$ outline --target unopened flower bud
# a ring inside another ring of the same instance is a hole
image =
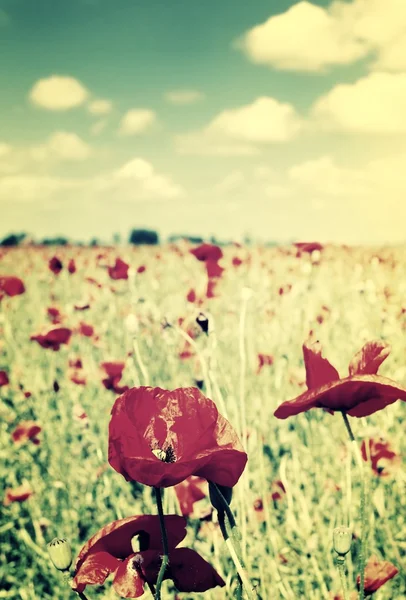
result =
[[[208,334],[209,328],[209,320],[207,316],[204,313],[200,312],[196,319],[197,324],[199,325],[204,333]]]
[[[349,552],[351,547],[352,535],[350,529],[344,526],[340,526],[333,530],[333,546],[336,553],[340,556],[345,556]]]
[[[228,505],[230,505],[232,497],[232,488],[230,487],[222,486],[217,484],[216,486],[211,482],[209,482],[209,490],[210,500],[213,507],[219,512],[224,513],[225,509],[223,501],[219,493],[221,494]]]
[[[71,565],[72,561],[72,553],[71,546],[68,540],[61,538],[54,538],[51,542],[47,544],[47,547],[51,561],[58,570],[63,571],[67,571]]]

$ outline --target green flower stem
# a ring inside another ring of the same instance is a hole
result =
[[[164,516],[162,502],[161,489],[158,487],[154,487],[160,523],[162,543],[163,547],[163,553],[161,566],[158,575],[155,591],[155,600],[161,600],[161,588],[165,573],[167,567],[169,563],[168,542],[166,529],[164,520]]]
[[[82,592],[77,592],[78,595],[81,600],[88,600],[84,593]]]
[[[337,561],[337,567],[339,572],[341,585],[343,594],[343,599],[345,600],[349,600],[348,590],[347,586],[346,581],[344,566],[344,561]]]
[[[243,586],[248,599],[250,600],[254,600],[257,594],[252,586],[247,573],[238,557],[236,550],[232,541],[228,533],[225,522],[225,513],[218,512],[218,518],[221,532],[231,557]]]
[[[359,471],[361,487],[360,510],[361,532],[361,543],[359,555],[360,585],[358,600],[364,600],[365,595],[364,591],[365,579],[365,564],[366,542],[367,525],[366,512],[366,482],[362,457],[357,443],[351,428],[348,417],[345,411],[342,411],[343,420],[350,439]]]
[[[254,600],[257,596],[257,595],[250,581],[247,573],[239,556],[240,550],[238,553],[235,546],[239,546],[239,533],[234,516],[227,501],[216,484],[212,482],[210,484],[215,491],[224,510],[217,510],[219,524],[221,532],[237,571],[240,581],[249,600]],[[225,522],[225,516],[226,514],[231,527],[232,535],[230,538],[227,530]]]

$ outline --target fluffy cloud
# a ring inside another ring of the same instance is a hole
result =
[[[317,121],[325,128],[341,130],[352,132],[379,133],[406,133],[406,73],[394,73],[374,72],[352,84],[339,84],[334,87],[325,95],[318,99],[313,108],[312,112]]]
[[[76,133],[61,131],[57,131],[51,135],[45,144],[31,148],[31,157],[39,161],[44,161],[48,159],[53,160],[55,159],[69,161],[81,161],[87,159],[91,154],[91,147],[79,137]]]
[[[94,115],[100,116],[101,115],[105,115],[111,112],[112,108],[112,102],[108,100],[102,99],[97,99],[99,100],[94,100],[89,103],[87,107],[88,111],[89,112]]]
[[[123,117],[120,123],[119,132],[122,135],[136,135],[142,133],[149,128],[153,124],[156,122],[156,116],[155,112],[149,109],[130,109]]]
[[[326,8],[315,5],[305,0],[297,3],[283,13],[275,16],[247,31],[235,44],[252,62],[283,70],[323,72],[328,68],[337,65],[350,64],[368,55],[377,67],[404,70],[405,59],[402,51],[406,18],[406,3],[402,0],[354,0],[350,2],[341,0],[333,2]]]
[[[116,170],[92,177],[78,178],[67,178],[23,172],[19,174],[8,174],[0,178],[0,201],[25,202],[38,202],[42,204],[44,200],[54,204],[66,199],[72,198],[71,193],[75,191],[75,199],[87,205],[97,202],[122,202],[131,203],[146,200],[170,200],[184,197],[184,190],[169,177],[156,171],[152,164],[145,160],[137,157],[126,163]]]
[[[295,137],[302,127],[302,122],[292,105],[279,102],[275,99],[270,97],[259,97],[250,104],[222,111],[202,130],[178,136],[174,139],[179,153],[202,154],[209,154],[223,156],[238,156],[259,154],[257,145],[278,142],[285,142]]]
[[[88,90],[77,79],[67,76],[60,76],[54,75],[49,77],[38,80],[29,92],[29,98],[31,102],[37,106],[54,111],[62,111],[74,108],[83,104],[89,95]]]
[[[174,199],[182,196],[183,192],[182,188],[173,182],[172,179],[156,172],[152,164],[144,159],[136,157],[126,163],[114,172],[113,177],[110,181],[106,182],[108,189],[112,187],[125,196],[131,199],[135,197],[142,198]]]
[[[326,66],[340,64],[347,64],[359,58],[365,54],[365,47],[357,40],[324,8],[303,1],[294,5],[285,13],[271,17],[264,23],[256,26],[247,32],[237,44],[254,63],[268,65],[278,69],[312,71],[323,70]]]
[[[169,102],[176,105],[185,105],[192,104],[204,98],[204,94],[196,90],[174,90],[168,92],[164,95],[165,99]]]

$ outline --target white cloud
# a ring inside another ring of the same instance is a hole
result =
[[[174,90],[168,92],[164,94],[165,99],[169,102],[176,105],[185,105],[192,104],[201,100],[205,97],[204,94],[196,90]]]
[[[271,97],[259,97],[253,103],[237,108],[226,110],[221,113],[209,124],[208,129],[214,133],[221,133],[228,137],[246,142],[257,143],[282,142],[293,138],[300,130],[302,123],[293,106],[287,103],[282,103]]]
[[[30,154],[33,159],[42,162],[48,160],[80,161],[85,160],[91,155],[91,147],[79,137],[76,133],[61,131],[57,131],[50,136],[45,144],[34,147],[30,149]]]
[[[318,192],[320,192],[333,196],[365,194],[368,190],[367,179],[362,171],[354,169],[345,168],[337,166],[331,156],[322,156],[322,157],[304,162],[293,166],[289,169],[288,174],[291,179],[296,182],[311,187]]]
[[[120,123],[119,132],[122,135],[136,135],[142,133],[150,127],[150,126],[156,122],[156,113],[149,109],[130,109],[123,117]]]
[[[135,157],[123,165],[113,173],[113,178],[106,182],[108,188],[115,187],[117,192],[121,193],[123,198],[125,197],[131,200],[135,197],[145,198],[174,199],[183,196],[183,191],[181,187],[173,182],[171,178],[156,172],[152,164],[144,159],[139,157]]]
[[[398,69],[403,70],[405,61],[402,51],[405,34],[406,12],[406,3],[402,0],[355,0],[351,2],[339,0],[332,2],[326,9],[304,0],[295,4],[282,14],[272,16],[266,21],[248,30],[235,45],[242,50],[252,62],[279,69],[315,72],[322,72],[336,65],[344,65],[353,63],[361,58],[368,57],[380,68]]]
[[[33,104],[49,110],[60,111],[68,110],[83,104],[88,96],[88,90],[77,79],[67,76],[60,76],[54,75],[49,77],[38,80],[31,89],[29,94],[29,98]]]
[[[406,73],[394,73],[374,72],[352,84],[339,84],[332,88],[328,93],[317,100],[312,109],[312,113],[316,120],[325,128],[354,132],[377,133],[406,133]]]
[[[319,71],[324,70],[326,66],[351,63],[365,54],[365,48],[341,22],[333,17],[327,10],[306,1],[302,1],[294,5],[284,13],[271,17],[265,22],[247,31],[241,40],[237,42],[237,47],[241,48],[251,61],[257,64],[263,64],[279,69],[306,71]]]
[[[56,177],[49,175],[39,175],[27,172],[0,177],[0,201],[7,201],[15,203],[36,202],[40,203],[42,207],[45,200],[53,203],[57,203],[64,199],[72,199],[72,191],[76,200],[88,206],[103,201],[132,203],[147,200],[169,200],[182,198],[185,193],[182,187],[174,182],[171,177],[158,172],[149,162],[141,158],[135,158],[115,170],[91,177],[77,178]]]
[[[87,107],[88,111],[89,112],[94,115],[105,115],[111,112],[113,106],[111,101],[103,99],[97,99],[99,100],[94,100],[89,103]]]
[[[201,130],[176,136],[175,141],[178,152],[183,153],[206,155],[231,156],[251,156],[259,153],[257,145],[278,142],[284,142],[296,137],[302,126],[302,121],[292,105],[286,103],[282,103],[271,97],[259,97],[250,104],[222,111],[205,127]]]

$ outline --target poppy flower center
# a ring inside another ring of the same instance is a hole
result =
[[[155,457],[162,461],[163,462],[168,463],[172,463],[176,462],[176,456],[173,448],[170,444],[164,449],[159,447],[151,449],[151,450]]]

